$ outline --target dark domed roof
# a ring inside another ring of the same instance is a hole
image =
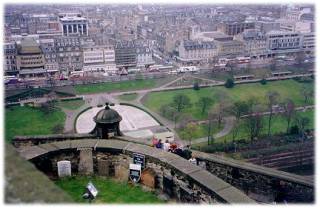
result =
[[[108,103],[106,103],[106,105],[105,109],[100,110],[93,119],[96,123],[110,124],[113,123],[120,122],[122,119],[118,112],[110,108]]]

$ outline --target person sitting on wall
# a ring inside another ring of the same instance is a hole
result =
[[[156,147],[156,146],[158,143],[158,139],[155,137],[153,137],[152,140],[152,146],[155,147]]]
[[[162,149],[163,145],[161,138],[156,145],[156,148],[161,149]]]
[[[189,162],[195,165],[197,165],[197,161],[195,157],[194,156],[193,154],[192,156],[189,160]]]
[[[187,146],[183,151],[183,156],[182,157],[188,160],[190,159],[192,155],[192,150],[191,152],[190,147],[188,144]]]
[[[167,139],[163,145],[163,150],[165,151],[169,151],[170,147],[170,144],[168,140]]]
[[[170,146],[169,151],[170,152],[174,153],[177,148],[177,145],[174,143],[173,142]]]

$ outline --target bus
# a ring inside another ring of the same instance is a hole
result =
[[[236,59],[238,64],[245,64],[250,62],[250,57],[237,57]]]
[[[84,71],[74,71],[70,73],[70,78],[77,78],[85,76],[84,75]]]
[[[15,84],[20,82],[22,80],[20,79],[15,76],[4,76],[4,80],[6,85],[9,84]]]
[[[184,73],[188,72],[195,73],[199,72],[199,68],[198,68],[195,66],[184,66],[186,67],[181,67],[177,69],[178,73]]]

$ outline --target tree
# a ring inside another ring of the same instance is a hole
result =
[[[182,132],[182,137],[187,140],[189,141],[189,145],[191,146],[191,141],[193,137],[194,139],[195,134],[198,129],[198,127],[195,123],[189,122],[186,126]]]
[[[245,126],[247,129],[248,130],[251,141],[255,138],[260,136],[261,131],[263,127],[263,116],[261,112],[260,111],[256,111],[246,117],[245,122]]]
[[[213,122],[217,117],[217,115],[213,112],[209,112],[208,115],[208,126],[207,133],[208,141],[208,145],[210,145],[210,143],[213,139],[213,138],[212,134],[213,136],[212,129]]]
[[[280,106],[282,106],[284,110],[283,114],[286,120],[287,124],[287,133],[289,133],[290,125],[293,117],[295,113],[295,106],[294,102],[290,99],[286,99],[284,103]]]
[[[179,124],[178,128],[181,129],[185,129],[188,123],[190,123],[194,121],[194,118],[189,114],[182,114],[181,116],[180,114],[179,120]]]
[[[200,87],[198,82],[195,82],[193,85],[193,89],[196,90],[200,90]]]
[[[304,133],[307,126],[310,122],[309,118],[301,116],[302,115],[296,114],[295,119],[295,121],[297,125],[299,130],[299,134],[303,137],[304,137]]]
[[[232,130],[232,137],[233,141],[234,141],[238,133],[239,129],[240,120],[241,116],[247,113],[248,113],[248,104],[246,102],[242,101],[238,101],[234,102],[229,111],[235,118],[236,121],[235,122],[234,128]]]
[[[180,112],[184,109],[192,106],[192,105],[190,101],[189,97],[183,94],[177,94],[173,99],[173,103],[170,105],[174,108],[179,112]]]
[[[271,125],[273,113],[273,107],[276,103],[277,102],[279,97],[279,93],[275,91],[270,91],[266,93],[267,103],[268,108],[269,112],[268,125],[268,136],[270,136],[271,132]]]
[[[225,115],[228,111],[230,106],[230,98],[225,95],[227,94],[223,91],[219,91],[213,96],[218,99],[216,100],[218,101],[216,105],[213,107],[212,112],[217,115],[218,125],[219,129],[221,126],[222,120]]]
[[[267,80],[264,78],[259,82],[263,85],[266,85],[267,84]]]
[[[52,132],[55,134],[58,134],[63,132],[64,128],[62,124],[58,124],[56,125],[52,128]]]
[[[235,84],[234,83],[233,79],[229,78],[226,80],[225,87],[228,88],[233,88]]]
[[[201,107],[201,113],[204,114],[208,107],[213,103],[213,99],[212,99],[209,97],[200,97],[197,104]]]
[[[301,95],[303,96],[304,100],[304,102],[305,106],[309,101],[312,96],[313,98],[314,91],[313,93],[313,89],[306,87],[308,86],[303,86],[301,90]]]

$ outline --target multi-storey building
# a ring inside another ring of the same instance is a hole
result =
[[[137,52],[137,66],[140,67],[147,67],[155,63],[152,58],[153,54],[150,48],[141,46],[143,47],[137,47],[136,54]]]
[[[18,73],[16,62],[16,57],[17,53],[16,46],[14,42],[9,42],[4,44],[4,63],[4,69],[5,75],[17,75]]]
[[[82,58],[83,58],[82,54],[80,38],[78,37],[60,37],[55,39],[55,43],[57,58],[58,63],[60,72],[62,72],[66,74],[68,74],[73,71],[75,71],[82,70],[83,64]]]
[[[255,24],[255,28],[264,33],[266,33],[273,30],[280,30],[280,24],[279,22],[271,21],[257,21]]]
[[[113,46],[109,45],[107,46],[87,45],[89,46],[84,46],[82,47],[83,51],[83,64],[84,62],[83,70],[86,72],[92,72],[111,73],[115,73],[117,69],[115,63],[115,54]]]
[[[315,47],[315,33],[313,32],[311,33],[306,33],[302,34],[303,36],[303,42],[302,46],[304,51],[308,53],[314,53]]]
[[[254,22],[231,22],[227,21],[222,23],[218,26],[218,30],[228,35],[229,35],[233,36],[242,32],[246,29],[254,29],[255,25]]]
[[[55,74],[59,72],[59,66],[57,61],[57,57],[55,44],[54,39],[40,39],[40,46],[44,55],[45,61],[45,70],[46,68],[47,72],[51,72],[51,74]]]
[[[253,58],[262,58],[266,56],[267,54],[266,38],[265,34],[256,29],[250,29],[246,30],[242,33],[235,36],[235,40],[238,40],[243,42],[245,46],[245,54]]]
[[[122,67],[126,67],[124,68],[131,67],[135,67],[137,64],[137,62],[136,47],[133,41],[120,41],[116,43],[115,48],[115,60],[117,67],[121,68]]]
[[[273,53],[293,53],[301,50],[302,49],[303,37],[300,33],[295,32],[277,31],[271,31],[266,34],[267,42],[267,49],[271,51]]]
[[[59,15],[59,20],[62,33],[63,36],[88,36],[88,23],[87,19],[80,14],[77,14],[71,13],[69,14]]]
[[[216,56],[217,54],[217,49],[216,45],[214,41],[199,41],[185,40],[180,43],[179,48],[178,46],[179,55],[178,59],[183,62],[201,61],[202,60],[210,59]]]
[[[234,40],[229,40],[227,41],[215,41],[215,42],[217,46],[218,56],[226,57],[231,56],[235,56],[244,55],[245,53],[245,45],[242,41]]]
[[[17,68],[19,71],[19,77],[23,78],[44,77],[47,75],[46,71],[44,67],[45,65],[45,61],[43,53],[40,47],[40,44],[34,39],[29,37],[25,37],[16,43],[17,45]]]

